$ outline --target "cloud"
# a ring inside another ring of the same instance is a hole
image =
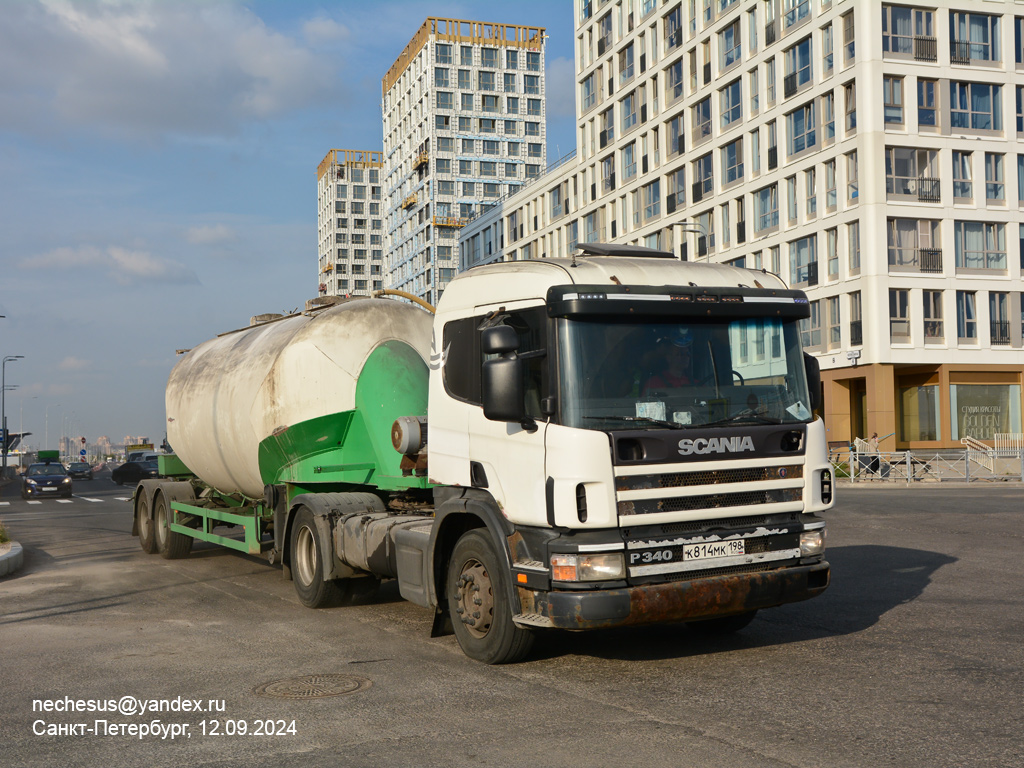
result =
[[[24,260],[19,265],[24,269],[74,271],[101,270],[110,279],[120,285],[150,282],[185,284],[198,284],[199,280],[194,271],[179,263],[157,257],[146,251],[128,249],[117,246],[103,248],[86,246],[79,248],[62,247]]]
[[[311,46],[318,47],[349,40],[351,33],[348,27],[329,18],[319,17],[308,21],[303,26],[303,32],[304,36]]]
[[[203,245],[218,244],[232,241],[236,239],[236,234],[234,230],[226,225],[220,224],[219,225],[191,227],[186,233],[186,239],[188,243]]]
[[[58,365],[58,369],[64,371],[74,371],[83,370],[91,366],[91,362],[77,358],[73,356],[67,356]]]
[[[575,118],[575,70],[573,61],[564,57],[559,57],[547,60],[545,88],[547,109],[548,115],[556,119],[568,117]]]
[[[0,25],[0,128],[16,127],[22,131],[91,129],[104,134],[149,140],[158,137],[219,137],[236,135],[246,122],[275,118],[301,108],[318,106],[336,95],[342,81],[331,64],[301,41],[269,28],[252,11],[232,3],[177,3],[154,0],[110,0],[98,3],[90,0],[28,0],[4,4],[4,23]],[[304,33],[311,40],[339,39],[345,28],[327,19],[309,22]]]

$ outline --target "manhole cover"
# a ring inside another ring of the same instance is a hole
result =
[[[369,679],[339,674],[327,674],[323,675],[312,675],[280,680],[262,684],[253,689],[255,694],[265,696],[290,699],[311,699],[351,694],[368,688],[373,684]]]

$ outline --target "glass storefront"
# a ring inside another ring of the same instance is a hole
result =
[[[950,397],[952,440],[958,440],[968,436],[981,440],[993,440],[996,433],[1021,432],[1020,385],[996,385],[950,384]]]
[[[900,435],[898,439],[902,442],[939,440],[940,430],[940,408],[939,387],[936,385],[901,387],[899,391],[900,411]]]

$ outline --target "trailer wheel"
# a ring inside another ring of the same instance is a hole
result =
[[[148,554],[152,554],[157,551],[155,542],[154,531],[154,522],[152,517],[149,513],[149,494],[144,492],[139,494],[136,507],[136,520],[139,540],[142,550]]]
[[[168,528],[172,513],[164,493],[157,493],[153,502],[154,512],[154,536],[156,549],[164,559],[182,559],[189,555],[193,541],[192,537],[172,531]]]
[[[697,633],[705,635],[721,635],[730,634],[741,630],[750,624],[757,614],[757,610],[730,616],[696,621],[686,622],[687,628]]]
[[[463,535],[456,544],[449,562],[447,577],[448,611],[460,646],[467,656],[489,664],[513,663],[525,657],[533,646],[534,633],[514,625],[509,597],[508,577],[487,534],[473,529]]]
[[[295,589],[301,603],[309,608],[325,608],[335,606],[344,601],[348,594],[348,580],[324,580],[320,535],[313,513],[306,507],[302,506],[296,511],[290,537],[291,551],[291,571]]]

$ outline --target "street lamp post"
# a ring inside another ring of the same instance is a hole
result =
[[[2,469],[0,469],[0,477],[6,476],[8,446],[9,440],[7,426],[5,407],[5,402],[6,386],[5,375],[6,363],[25,358],[22,355],[4,356],[0,366],[0,427],[2,427],[3,443],[0,449],[0,453],[2,453]]]

